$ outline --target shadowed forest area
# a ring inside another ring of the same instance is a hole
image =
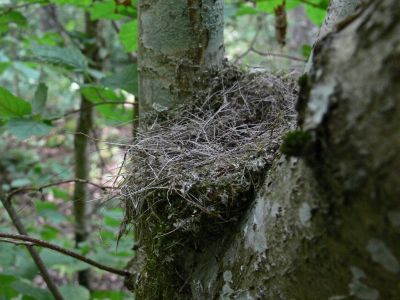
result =
[[[77,299],[301,299],[355,300],[400,299],[400,206],[399,202],[400,134],[400,2],[394,0],[0,0],[0,299]]]

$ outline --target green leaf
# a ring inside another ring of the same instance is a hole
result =
[[[100,2],[95,2],[88,10],[90,14],[92,20],[106,19],[109,20],[117,20],[121,19],[121,15],[115,13],[115,8],[116,8],[114,0],[108,0],[110,1]]]
[[[94,103],[102,102],[107,101],[116,101],[121,100],[124,98],[119,96],[114,92],[114,91],[108,88],[103,86],[87,85],[80,89],[82,94],[84,95],[86,99]]]
[[[4,267],[12,266],[15,262],[15,253],[14,251],[16,246],[10,244],[2,243],[0,245],[0,259],[1,265],[4,269]],[[0,278],[0,283],[2,280],[0,276]],[[1,273],[0,275],[1,277]]]
[[[51,131],[52,127],[40,120],[36,120],[32,118],[26,119],[28,118],[20,118],[18,119],[12,119],[8,121],[7,126],[8,131],[14,135],[19,139],[24,139],[28,138],[32,136],[43,136],[47,135]]]
[[[17,279],[15,276],[3,274],[0,274],[0,300],[4,300],[13,299],[18,296],[18,294],[11,286],[12,282],[16,281]]]
[[[11,118],[20,117],[31,114],[32,109],[30,104],[22,99],[12,94],[7,90],[1,87],[0,88],[0,118],[4,118],[7,119]]]
[[[56,268],[62,270],[62,271],[67,273],[72,274],[78,271],[88,268],[88,265],[82,262],[70,257],[48,249],[43,249],[40,253],[41,256],[45,264],[48,268]],[[79,299],[81,298],[77,298],[75,299]],[[68,299],[70,298],[65,298]]]
[[[88,300],[90,299],[90,295],[89,291],[85,288],[81,286],[77,285],[65,285],[60,288],[60,291],[62,295],[65,299],[71,299]]]
[[[83,71],[87,69],[87,62],[85,57],[78,49],[72,48],[63,48],[54,46],[34,45],[31,48],[34,56],[39,60],[43,62],[62,66],[67,68],[71,68],[77,71]]]
[[[59,231],[56,227],[45,224],[42,228],[40,235],[43,240],[50,241],[55,240],[59,235]]]
[[[12,180],[11,184],[10,184],[12,188],[20,188],[26,186],[28,186],[32,184],[31,180],[27,178],[18,178],[20,179],[16,179]]]
[[[4,274],[0,274],[0,286],[4,285],[8,285],[17,280],[17,278],[15,276],[11,275]]]
[[[55,198],[61,199],[65,201],[69,200],[70,198],[69,192],[67,190],[56,187],[55,187],[51,189],[53,194]]]
[[[129,65],[122,68],[112,75],[108,76],[101,80],[101,84],[112,89],[122,89],[132,94],[137,95],[138,91],[138,74],[136,65]]]
[[[40,114],[43,112],[47,99],[48,89],[45,83],[40,83],[39,84],[35,92],[34,99],[33,97],[32,104],[32,110],[33,114]]]
[[[248,15],[252,14],[256,14],[258,13],[257,9],[254,8],[250,6],[246,5],[241,5],[237,11],[236,14],[236,16]]]
[[[326,11],[325,9],[317,8],[309,5],[305,5],[304,4],[306,13],[310,20],[315,24],[319,26],[323,23],[324,19],[325,19]]]
[[[133,117],[133,113],[132,106],[130,108],[120,107],[123,105],[108,104],[106,105],[102,105],[96,106],[96,110],[104,117],[113,124],[119,124],[128,123],[132,121]]]
[[[35,203],[35,207],[38,214],[39,215],[43,217],[52,221],[57,224],[65,220],[65,216],[58,211],[58,207],[56,204],[48,202],[36,201]]]
[[[9,26],[11,23],[15,24],[19,27],[26,27],[27,23],[27,21],[25,17],[19,12],[15,11],[9,11],[11,12],[1,14],[0,17],[0,32],[4,32],[8,30]]]
[[[257,3],[257,7],[261,12],[270,13],[270,14],[274,13],[274,9],[278,6],[282,4],[283,0],[258,0]],[[301,1],[297,0],[286,0],[286,9],[288,10],[293,9],[297,7],[301,4]]]
[[[16,281],[11,284],[11,285],[15,290],[22,294],[22,295],[31,297],[35,300],[50,300],[53,298],[52,297],[48,291],[36,287],[24,281]]]
[[[26,251],[22,252],[23,251],[19,251],[16,253],[16,262],[15,267],[14,274],[27,279],[31,280],[38,274],[38,270],[30,255]]]
[[[0,62],[0,76],[11,64],[10,62]]]
[[[138,46],[138,24],[137,20],[133,20],[124,24],[120,29],[119,36],[122,44],[125,50],[125,52],[132,52],[137,50]]]
[[[62,5],[71,5],[79,7],[89,7],[92,2],[92,0],[50,0],[50,4],[51,3]]]

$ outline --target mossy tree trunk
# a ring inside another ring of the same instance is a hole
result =
[[[308,77],[303,77],[299,109],[301,129],[311,137],[305,145],[298,145],[301,157],[282,157],[277,159],[267,174],[264,184],[239,223],[218,240],[211,240],[206,247],[186,255],[182,264],[190,275],[183,279],[184,285],[177,289],[175,296],[179,299],[179,290],[190,291],[191,295],[181,294],[180,299],[369,299],[397,299],[400,294],[400,238],[400,181],[398,175],[400,164],[400,88],[398,81],[400,74],[400,2],[396,0],[373,1],[358,15],[348,18],[339,12],[343,4],[351,4],[355,1],[332,1],[329,16],[330,28],[315,45],[312,67]],[[168,282],[168,278],[148,273],[142,276],[162,278]],[[164,92],[174,98],[176,94],[165,88]],[[142,299],[153,299],[150,294],[142,294]],[[355,6],[351,5],[346,14],[354,12]],[[146,66],[147,61],[141,61],[141,67]],[[158,288],[165,286],[164,282],[159,282]]]
[[[400,184],[398,173],[400,166],[400,87],[398,80],[400,73],[400,4],[398,0],[372,1],[358,18],[348,18],[333,27],[334,31],[320,40],[315,47],[313,63],[308,83],[303,88],[304,97],[302,130],[308,132],[312,138],[300,158],[280,158],[268,172],[264,185],[258,193],[254,203],[238,226],[228,235],[211,244],[193,259],[194,270],[190,282],[193,299],[397,299],[400,294],[400,239]]]
[[[175,104],[183,102],[186,98],[190,97],[197,85],[202,72],[212,67],[221,65],[224,51],[223,44],[223,0],[165,0],[161,1],[149,0],[140,0],[138,5],[139,9],[139,47],[138,56],[140,80],[140,102],[144,111],[155,104],[164,107],[170,107]]]

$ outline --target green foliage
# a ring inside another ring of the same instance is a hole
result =
[[[0,14],[0,33],[5,32],[9,30],[11,24],[15,24],[17,26],[21,28],[23,28],[27,26],[27,20],[20,12],[16,11],[10,11],[7,13]]]
[[[122,45],[123,45],[126,52],[132,52],[137,50],[138,44],[138,25],[137,20],[133,20],[131,21],[126,23],[121,27],[119,35],[121,40]]]
[[[137,95],[138,91],[138,74],[136,65],[127,65],[111,75],[108,76],[101,80],[101,84],[107,87],[114,89],[122,89],[132,94]]]
[[[31,48],[33,54],[35,58],[42,62],[61,66],[72,69],[76,71],[83,71],[87,69],[87,62],[85,57],[78,49],[74,48],[64,48],[53,46],[33,45]]]
[[[94,2],[92,6],[88,9],[89,14],[90,13],[92,21],[93,20],[97,20],[101,19],[106,20],[119,20],[123,17],[121,15],[116,13],[116,8],[115,1],[111,0],[107,1],[101,2]]]
[[[92,1],[93,0],[50,0],[50,4],[51,3],[62,5],[72,5],[80,7],[87,7],[91,5]]]
[[[47,97],[48,91],[47,85],[44,83],[39,83],[35,92],[34,99],[33,97],[32,104],[32,113],[35,114],[39,114],[43,113],[44,108],[47,101]]]
[[[90,295],[89,291],[85,288],[81,286],[75,285],[65,285],[60,288],[60,291],[64,298],[67,299],[71,299],[88,300],[90,299]]]
[[[12,94],[7,90],[1,87],[0,88],[0,118],[6,119],[22,117],[31,114],[32,108],[30,104],[22,99]]]
[[[52,127],[45,122],[34,118],[19,118],[17,119],[12,119],[8,121],[7,126],[8,131],[20,139],[24,139],[28,138],[32,136],[44,136],[48,135],[52,128]]]

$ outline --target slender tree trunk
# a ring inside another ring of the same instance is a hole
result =
[[[82,95],[81,97],[80,110],[74,142],[75,172],[75,178],[85,180],[90,180],[90,171],[89,138],[93,125],[93,107],[90,102]],[[89,191],[88,190],[88,185],[83,182],[76,182],[73,197],[74,205],[75,227],[75,237],[76,247],[78,248],[79,244],[87,240],[89,234],[88,229],[88,224],[87,207]],[[90,20],[90,14],[85,14],[86,35],[89,37],[97,37],[97,30],[98,22]],[[86,56],[94,63],[98,63],[98,45],[87,45],[84,50]],[[89,269],[85,269],[85,270],[78,272],[78,283],[90,289],[90,280]],[[91,83],[93,79],[86,77],[85,79],[85,83]],[[99,68],[96,65],[92,67]]]
[[[161,1],[147,0],[139,0],[139,50],[138,55],[140,78],[139,86],[141,106],[145,110],[155,104],[165,107],[169,107],[176,103],[180,103],[191,96],[199,81],[199,76],[201,72],[212,67],[219,67],[222,63],[224,50],[223,45],[223,0],[165,0]]]

